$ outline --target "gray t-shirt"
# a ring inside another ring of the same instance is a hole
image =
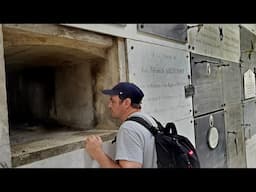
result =
[[[115,160],[125,160],[137,162],[142,163],[142,167],[145,168],[157,168],[157,158],[155,144],[154,137],[150,132],[150,131],[140,124],[134,121],[126,121],[124,122],[123,122],[119,129],[116,140],[116,151]],[[154,120],[148,115],[141,112],[136,112],[132,114],[128,117],[134,116],[138,116],[141,117],[147,121],[151,124],[155,126],[157,126]]]

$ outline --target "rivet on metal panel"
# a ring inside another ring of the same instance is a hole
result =
[[[188,49],[192,48],[191,47],[191,45],[188,45]]]
[[[192,46],[192,50],[196,49],[194,48],[196,47]]]

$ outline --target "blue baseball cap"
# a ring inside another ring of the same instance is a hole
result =
[[[111,89],[107,89],[102,91],[103,94],[110,95],[118,95],[120,99],[130,98],[132,103],[136,104],[140,104],[141,103],[143,96],[144,98],[144,94],[142,91],[139,87],[132,83],[126,82],[120,82]]]

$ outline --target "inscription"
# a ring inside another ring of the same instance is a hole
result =
[[[142,102],[142,106],[144,111],[162,118],[162,122],[170,121],[170,118],[174,120],[193,115],[190,111],[192,107],[192,98],[186,98],[185,95],[184,86],[190,83],[190,79],[187,78],[190,70],[187,56],[188,54],[186,51],[168,47],[133,41],[132,40],[127,42],[129,47],[133,46],[135,48],[128,53],[128,59],[129,75],[130,81],[137,83],[141,87],[144,92],[145,96]]]

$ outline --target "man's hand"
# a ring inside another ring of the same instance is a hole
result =
[[[91,158],[96,160],[99,158],[97,158],[100,154],[104,153],[102,149],[102,143],[103,143],[101,138],[100,136],[92,135],[90,136],[88,136],[85,140],[85,148],[90,156],[91,156]]]
[[[103,168],[141,168],[142,166],[142,164],[141,163],[124,160],[119,160],[119,163],[113,160],[105,154],[102,148],[102,140],[99,136],[93,135],[86,137],[85,142],[85,148],[92,159],[96,160],[100,165]]]

